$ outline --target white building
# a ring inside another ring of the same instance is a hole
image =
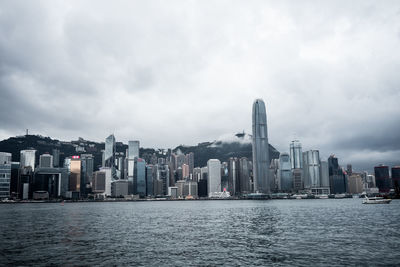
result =
[[[100,168],[100,171],[105,172],[105,188],[104,195],[107,196],[111,196],[111,191],[112,175],[112,171],[110,167],[104,167]]]
[[[33,172],[35,168],[35,158],[36,150],[21,150],[20,153],[20,168],[31,167],[32,169]]]
[[[208,193],[209,196],[216,192],[221,192],[221,162],[217,159],[209,159],[207,163],[208,175],[208,179],[207,183]]]

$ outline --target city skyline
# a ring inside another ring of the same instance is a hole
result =
[[[331,154],[337,155],[343,164],[351,163],[359,169],[379,164],[398,165],[400,156],[399,105],[399,78],[396,72],[400,58],[398,29],[400,4],[396,1],[383,3],[362,1],[319,3],[268,2],[248,3],[238,1],[233,4],[227,2],[215,3],[213,7],[201,2],[181,2],[159,3],[122,2],[110,5],[105,2],[67,3],[30,3],[14,1],[5,1],[0,5],[5,12],[0,15],[2,31],[5,37],[0,40],[1,70],[0,139],[23,134],[27,127],[32,133],[55,137],[62,140],[73,140],[81,136],[86,139],[102,142],[104,137],[113,132],[120,141],[140,140],[143,147],[175,147],[180,144],[191,145],[206,141],[223,140],[238,131],[251,132],[251,104],[255,98],[263,98],[269,108],[269,142],[282,152],[289,152],[288,144],[293,140],[300,140],[304,150],[318,149],[325,160]],[[155,3],[162,8],[153,9]]]

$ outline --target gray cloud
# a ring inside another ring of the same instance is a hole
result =
[[[378,162],[400,162],[399,136],[400,64],[400,3],[396,1],[278,1],[152,1],[82,1],[73,3],[66,1],[1,1],[0,11],[0,139],[23,133],[26,127],[37,133],[67,140],[80,136],[101,142],[109,133],[114,132],[118,140],[139,139],[145,147],[174,147],[180,144],[193,144],[214,139],[242,130],[251,131],[251,105],[255,98],[263,97],[267,106],[270,142],[280,151],[288,151],[289,142],[295,138],[302,141],[304,149],[319,149],[324,158],[335,152],[342,164],[351,162],[362,168]]]

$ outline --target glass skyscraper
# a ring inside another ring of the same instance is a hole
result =
[[[105,167],[113,167],[115,164],[115,159],[116,143],[114,135],[113,134],[109,136],[108,136],[105,141],[105,148],[104,155]]]
[[[0,152],[0,199],[2,198],[6,198],[10,197],[10,190],[11,170],[11,166],[12,154],[10,153],[4,152]]]
[[[270,162],[269,157],[269,151],[267,129],[267,123],[265,103],[262,99],[256,99],[253,104],[252,117],[252,147],[253,163],[254,185],[255,192],[270,193],[269,179],[268,175]]]
[[[290,157],[288,153],[282,153],[281,152],[279,161],[280,181],[280,189],[283,191],[288,192],[292,190],[293,186],[293,182],[291,168]]]

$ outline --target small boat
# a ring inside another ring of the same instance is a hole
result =
[[[365,198],[362,203],[363,204],[389,204],[391,201],[391,199],[385,199],[382,197],[374,197],[368,198],[366,195]]]

